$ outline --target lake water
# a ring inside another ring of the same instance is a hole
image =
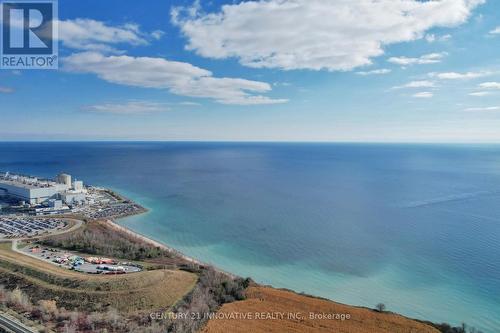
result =
[[[189,255],[243,276],[250,276],[259,282],[292,289],[350,304],[372,307],[379,302],[385,303],[388,310],[418,318],[459,325],[462,321],[488,332],[500,332],[500,146],[328,144],[202,143],[0,143],[0,170],[52,177],[61,172],[67,172],[86,182],[118,190],[149,208],[150,213],[121,220],[123,225],[172,246]]]

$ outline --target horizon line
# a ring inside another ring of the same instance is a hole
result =
[[[424,145],[500,145],[500,141],[418,141],[355,141],[341,140],[319,141],[279,140],[189,140],[159,140],[141,139],[137,140],[131,139],[124,139],[88,140],[84,139],[80,140],[31,140],[0,140],[0,144],[23,143],[121,143],[202,143],[258,143],[281,144],[365,144],[401,144],[416,145],[420,144]]]

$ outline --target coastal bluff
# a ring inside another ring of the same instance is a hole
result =
[[[215,317],[211,319],[202,331],[204,333],[266,333],[270,332],[321,333],[333,332],[342,333],[440,333],[437,329],[423,323],[392,313],[381,313],[370,309],[346,305],[323,299],[298,294],[290,291],[258,286],[248,288],[246,293],[247,299],[223,305]],[[337,319],[330,316],[334,314],[348,316],[350,319]],[[247,320],[244,315],[260,316],[259,320]]]

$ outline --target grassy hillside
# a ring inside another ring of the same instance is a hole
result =
[[[391,313],[381,313],[368,309],[349,306],[321,299],[301,295],[288,291],[279,290],[267,287],[251,287],[246,291],[247,299],[245,300],[223,305],[216,319],[211,319],[203,330],[204,333],[224,333],[228,332],[237,333],[301,332],[320,333],[334,332],[341,333],[439,333],[438,330],[425,324]],[[292,318],[276,319],[260,319],[256,320],[240,319],[233,319],[224,317],[232,314],[259,313],[277,313],[300,313],[303,319]],[[349,314],[351,318],[347,320],[323,319],[308,319],[311,312],[317,314]]]
[[[27,293],[33,301],[45,300],[49,299],[54,300],[61,306],[70,309],[76,309],[90,311],[101,310],[108,307],[112,307],[122,312],[130,312],[166,308],[176,303],[194,287],[198,278],[195,274],[178,270],[168,270],[162,269],[123,275],[108,276],[83,274],[65,269],[30,257],[21,255],[10,250],[10,244],[1,244],[0,249],[0,284],[11,289],[18,287]]]
[[[94,332],[96,328],[105,329],[109,332],[157,333],[172,332],[197,332],[207,321],[191,314],[217,311],[222,304],[236,300],[241,300],[248,281],[228,275],[209,266],[199,265],[171,252],[122,231],[114,229],[104,221],[88,221],[81,228],[65,234],[45,237],[37,241],[51,246],[60,247],[80,252],[138,261],[148,270],[138,273],[112,276],[90,275],[64,269],[43,261],[12,251],[10,243],[0,243],[0,298],[9,299],[13,301],[0,302],[9,311],[20,314],[30,313],[29,319],[61,332],[87,332]],[[167,310],[185,315],[176,319],[152,319],[150,313],[163,313]]]

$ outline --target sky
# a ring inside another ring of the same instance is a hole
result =
[[[272,141],[296,141],[500,143],[500,2],[491,0],[329,0],[189,1],[58,0],[59,70],[0,70],[0,141],[133,140]]]

